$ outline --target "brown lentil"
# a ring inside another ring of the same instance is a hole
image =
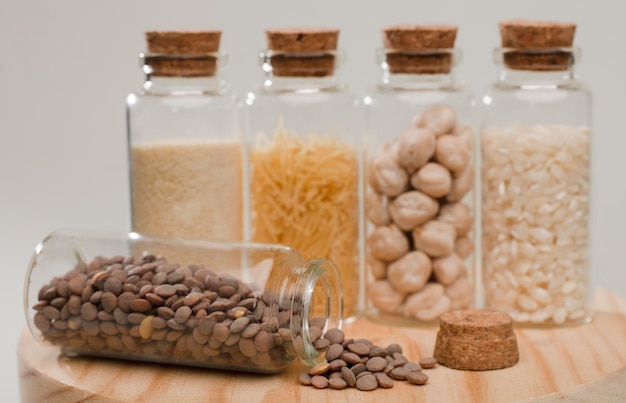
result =
[[[324,338],[329,341],[330,344],[340,344],[344,341],[345,335],[340,329],[331,329],[324,333]]]
[[[312,367],[309,371],[309,374],[313,376],[316,375],[320,375],[326,373],[331,367],[331,366],[328,362],[324,361],[319,363],[318,363]]]
[[[406,376],[406,379],[409,383],[419,385],[423,385],[427,383],[429,379],[427,375],[425,373],[421,372],[412,372]]]
[[[433,368],[436,366],[437,362],[433,357],[423,357],[419,362],[422,368],[429,369]]]
[[[332,361],[339,358],[343,354],[344,350],[343,346],[340,344],[331,344],[328,348],[325,356],[327,360],[328,361]]]
[[[346,363],[350,364],[354,364],[361,363],[361,357],[358,355],[354,353],[350,352],[343,352],[342,356],[341,354],[341,359],[345,361]]]
[[[403,367],[395,367],[389,374],[389,375],[392,379],[401,380],[406,380],[407,375],[410,373],[409,370]]]
[[[378,381],[378,386],[382,387],[383,388],[390,388],[394,385],[393,381],[388,375],[383,372],[379,372],[375,373],[376,380]]]
[[[341,369],[342,368],[347,366],[347,364],[344,360],[340,359],[337,359],[330,362],[330,370],[333,371],[340,371]]]
[[[333,378],[329,380],[329,387],[333,389],[344,389],[348,386],[346,381],[343,379],[339,377],[335,378]]]
[[[373,372],[379,372],[383,371],[386,367],[387,366],[387,362],[384,358],[380,357],[374,357],[367,362],[366,367],[367,370]]]
[[[337,371],[338,372],[330,372],[327,376],[329,380],[336,378],[342,378],[341,372]]]
[[[371,349],[371,347],[364,343],[355,342],[347,346],[348,350],[360,356],[368,355]]]
[[[378,382],[375,376],[370,374],[368,374],[356,380],[356,388],[362,391],[370,391],[376,389],[378,386]]]
[[[319,375],[316,375],[311,378],[311,382],[312,386],[319,389],[323,389],[328,387],[329,382],[327,378],[323,376]]]
[[[356,375],[355,376],[359,375],[362,372],[366,370],[366,366],[362,363],[358,363],[351,367],[352,372]]]
[[[311,385],[311,375],[307,372],[301,372],[298,377],[298,380],[302,385],[309,386]]]
[[[372,373],[372,372],[365,370],[367,371],[364,371],[357,375],[356,378],[357,380],[363,377],[364,376],[373,374]]]
[[[344,368],[341,368],[341,373],[342,377],[346,382],[348,386],[353,387],[356,385],[356,377],[352,370],[346,367],[342,367]]]
[[[420,372],[422,371],[422,367],[418,364],[417,363],[409,362],[410,363],[406,363],[403,367],[404,368],[410,372]]]
[[[314,348],[319,351],[324,350],[329,347],[330,343],[327,339],[320,338],[316,340],[313,343]]]

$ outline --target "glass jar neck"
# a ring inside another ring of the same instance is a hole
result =
[[[575,48],[527,50],[498,48],[494,52],[494,62],[497,67],[497,85],[504,86],[537,88],[556,87],[565,87],[576,84],[578,80],[575,69],[576,63],[580,58],[580,50]]]
[[[380,67],[381,76],[378,86],[384,90],[404,90],[411,91],[449,89],[459,86],[455,76],[455,69],[461,58],[460,49],[438,49],[419,51],[404,51],[385,49],[377,49],[376,60]]]
[[[398,74],[390,73],[388,69],[383,69],[380,80],[378,85],[380,89],[397,90],[417,91],[422,90],[435,90],[455,88],[459,85],[455,77],[452,73],[448,74]]]
[[[260,52],[259,57],[260,64],[264,73],[264,77],[261,88],[264,92],[277,93],[312,93],[344,90],[345,85],[341,79],[339,72],[344,56],[343,51],[331,51],[316,53],[296,54],[269,50]]]
[[[219,77],[166,77],[146,75],[143,85],[143,89],[146,94],[161,95],[179,95],[202,94],[207,94],[220,95],[228,92],[229,88],[225,81]]]

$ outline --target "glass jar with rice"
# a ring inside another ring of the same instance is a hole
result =
[[[494,59],[498,68],[498,78],[482,99],[483,113],[481,137],[482,229],[482,266],[486,307],[507,312],[520,324],[546,326],[585,322],[590,319],[589,249],[590,235],[590,152],[591,146],[590,119],[591,97],[589,91],[576,75],[575,68],[580,56],[580,49],[572,47],[576,24],[536,21],[508,21],[500,24],[502,47],[495,50]]]

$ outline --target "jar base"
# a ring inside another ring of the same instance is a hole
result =
[[[366,311],[365,316],[368,320],[378,323],[386,325],[394,326],[411,327],[433,327],[438,326],[439,322],[439,318],[429,321],[424,321],[416,319],[409,318],[398,315],[394,315],[383,313],[373,308]]]
[[[553,321],[537,323],[530,322],[526,321],[522,322],[514,319],[514,326],[518,328],[535,329],[542,329],[557,328],[572,327],[581,326],[592,322],[596,313],[590,311],[588,314],[579,319],[571,320],[566,321],[562,323],[556,323]]]

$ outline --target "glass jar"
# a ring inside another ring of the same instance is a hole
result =
[[[221,31],[201,32],[147,32],[146,37],[149,53],[142,53],[140,57],[145,79],[142,91],[129,95],[127,99],[127,114],[132,216],[132,230],[146,234],[161,236],[179,236],[197,239],[219,239],[237,241],[243,240],[243,198],[242,145],[240,129],[240,103],[223,78],[227,55],[218,51]]]
[[[272,245],[149,237],[135,233],[59,230],[49,235],[37,246],[27,272],[24,299],[26,319],[32,333],[37,340],[59,346],[65,354],[93,356],[267,373],[279,372],[298,357],[306,364],[312,365],[324,359],[324,355],[312,346],[327,328],[341,328],[343,304],[340,278],[333,262],[322,259],[305,261],[297,251],[280,245]],[[312,300],[324,304],[324,309],[313,311]]]
[[[354,319],[358,313],[359,283],[359,222],[360,140],[354,129],[355,98],[339,78],[338,67],[343,53],[337,50],[338,31],[331,29],[278,29],[266,31],[269,50],[261,52],[260,59],[264,74],[264,81],[260,87],[247,95],[245,108],[247,140],[246,170],[248,174],[247,237],[256,242],[284,244],[298,250],[305,258],[324,257],[331,259],[337,266],[342,278],[346,320]]]
[[[435,324],[441,314],[449,310],[467,308],[473,304],[474,230],[474,213],[473,102],[471,93],[455,76],[455,68],[461,60],[461,50],[453,47],[457,30],[456,26],[424,26],[402,25],[383,29],[385,48],[377,51],[377,61],[381,67],[381,81],[363,98],[367,116],[367,143],[365,199],[367,294],[367,315],[373,319],[400,325]]]
[[[507,312],[521,325],[562,325],[588,321],[590,317],[589,251],[590,177],[590,115],[591,100],[590,93],[574,72],[581,50],[572,47],[575,25],[544,22],[525,22],[513,21],[500,24],[503,47],[495,50],[494,59],[498,69],[498,77],[483,98],[483,119],[481,136],[482,228],[482,264],[486,307]]]

